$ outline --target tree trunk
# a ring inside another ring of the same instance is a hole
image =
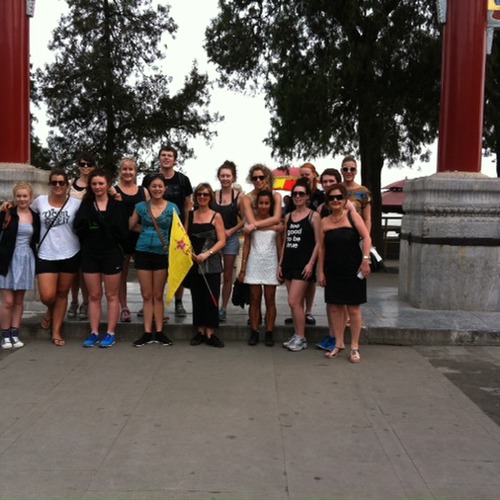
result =
[[[360,113],[358,130],[359,132],[359,146],[362,175],[361,184],[365,186],[369,189],[373,196],[371,217],[372,221],[371,236],[373,246],[382,248],[381,204],[381,173],[384,161],[383,155],[380,147],[381,141],[378,140],[374,131],[380,130],[370,114],[364,118]]]

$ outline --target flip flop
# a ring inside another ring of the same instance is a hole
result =
[[[51,340],[54,345],[58,347],[61,347],[65,345],[65,340],[61,338],[52,338]]]
[[[349,360],[352,363],[359,363],[361,360],[360,356],[359,351],[358,349],[351,349]]]
[[[335,358],[340,355],[345,348],[341,347],[336,347],[331,351],[326,353],[325,356],[326,358],[331,359]]]
[[[52,318],[46,318],[44,315],[41,322],[41,328],[45,330],[49,330],[51,327],[52,322]]]

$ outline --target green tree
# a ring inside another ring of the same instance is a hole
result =
[[[271,114],[271,129],[267,141],[276,156],[291,158],[297,156],[306,159],[354,152],[360,157],[362,165],[362,183],[372,190],[374,197],[374,214],[373,235],[376,242],[381,240],[380,215],[380,178],[383,165],[411,164],[416,158],[427,159],[425,145],[431,143],[437,135],[440,69],[440,45],[433,0],[219,0],[220,13],[211,23],[206,32],[206,48],[210,59],[218,65],[221,83],[239,89],[257,88],[264,91]]]
[[[190,138],[202,136],[208,141],[213,134],[209,126],[220,119],[217,114],[208,113],[210,83],[206,74],[200,74],[195,63],[180,90],[172,96],[167,88],[172,79],[165,76],[159,66],[164,58],[163,36],[174,36],[177,26],[169,15],[169,7],[160,5],[153,8],[151,0],[66,0],[70,11],[61,18],[49,47],[56,55],[56,60],[36,72],[38,92],[34,99],[44,100],[48,108],[48,124],[53,128],[49,135],[49,143],[56,165],[67,165],[73,158],[76,151],[87,150],[94,153],[102,166],[113,169],[122,153],[136,154],[156,148],[161,141],[175,144],[184,159],[194,154],[189,145]]]

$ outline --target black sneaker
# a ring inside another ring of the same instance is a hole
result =
[[[307,325],[316,325],[316,320],[312,314],[309,313],[305,315],[305,321]]]
[[[152,334],[150,333],[145,332],[141,337],[133,342],[133,346],[136,347],[142,347],[147,344],[149,344],[153,342]]]
[[[195,346],[199,345],[205,341],[205,335],[202,334],[204,333],[198,332],[191,338],[190,345]]]
[[[285,325],[292,325],[293,323],[293,318],[289,317],[284,320]]]
[[[210,346],[221,348],[225,346],[224,345],[223,341],[218,338],[214,333],[212,336],[206,339],[206,344]]]
[[[159,332],[155,334],[154,341],[156,343],[158,343],[164,346],[172,346],[174,342],[161,332]]]
[[[273,332],[269,331],[268,330],[265,334],[265,345],[270,347],[274,346]]]
[[[254,330],[251,331],[247,344],[250,346],[254,346],[258,344],[259,340],[259,332]]]

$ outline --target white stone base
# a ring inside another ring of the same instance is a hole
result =
[[[465,173],[439,173],[428,177],[408,181],[405,186],[406,200],[404,205],[405,213],[402,221],[400,255],[399,296],[416,308],[441,310],[500,311],[500,179],[490,178],[481,174]]]
[[[13,195],[12,190],[15,184],[20,181],[30,182],[33,186],[34,194],[35,197],[43,194],[48,194],[48,180],[49,172],[47,171],[38,169],[28,164],[4,163],[0,163],[0,201],[12,200]]]

